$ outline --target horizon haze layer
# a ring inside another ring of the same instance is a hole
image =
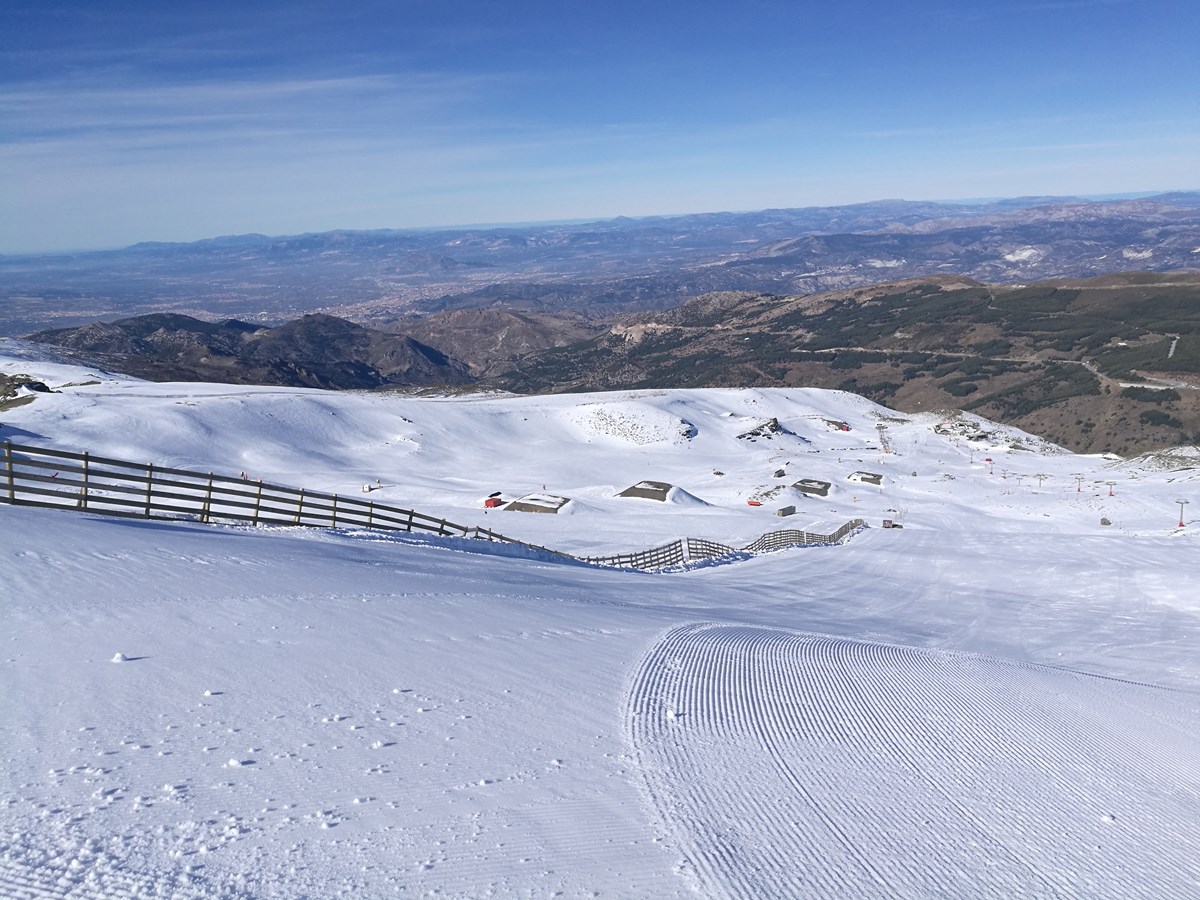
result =
[[[337,227],[281,233],[266,233],[255,231],[234,231],[177,240],[161,240],[148,236],[127,244],[66,247],[15,252],[0,249],[0,257],[44,256],[48,257],[123,250],[143,245],[181,245],[233,239],[260,237],[276,240],[342,232],[423,233],[564,227],[594,224],[604,224],[625,220],[642,222],[711,215],[744,215],[767,212],[772,209],[826,209],[886,203],[922,203],[950,206],[982,206],[999,203],[1018,203],[1029,200],[1052,202],[1099,202],[1146,199],[1173,194],[1200,193],[1200,188],[1173,187],[1160,190],[1123,191],[1093,194],[1004,196],[929,199],[925,198],[881,197],[824,205],[727,209],[702,209],[629,215],[620,213],[610,216],[584,216],[558,219],[388,226],[361,228]]]

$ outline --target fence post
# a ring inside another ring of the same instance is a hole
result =
[[[303,514],[304,494],[304,490],[302,487],[299,494],[297,509],[294,520],[294,524],[299,525]]]
[[[446,527],[446,520],[447,519],[443,518],[440,523],[438,532],[439,536],[444,536],[447,534]]]
[[[15,491],[14,470],[12,454],[12,445],[10,441],[4,441],[5,453],[5,458],[8,486],[8,498],[10,503],[15,503]]]
[[[147,486],[145,502],[145,515],[148,519],[151,515],[153,468],[153,463],[147,463]]]
[[[373,501],[369,501],[368,508],[368,512],[367,525],[368,529],[373,528]]]
[[[82,455],[82,477],[83,485],[80,491],[80,497],[78,507],[83,510],[87,510],[87,503],[89,480],[89,454],[86,450]]]
[[[407,511],[408,515],[407,527],[406,530],[411,533],[413,531],[414,515],[414,511],[410,509]]]
[[[258,481],[256,498],[252,521],[252,525],[257,526],[259,519],[262,495],[263,485],[260,477]]]
[[[210,518],[211,499],[213,483],[213,476],[211,472],[208,475],[206,492],[202,506],[201,515],[201,523],[208,523]]]
[[[337,496],[336,492],[333,496],[331,526],[336,528],[337,524]]]

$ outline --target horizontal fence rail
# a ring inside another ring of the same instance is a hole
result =
[[[623,554],[580,558],[474,526],[464,526],[411,510],[352,497],[266,483],[258,480],[137,463],[91,455],[5,442],[0,480],[0,503],[93,512],[105,515],[170,520],[181,519],[204,522],[242,522],[257,526],[273,525],[413,531],[500,542],[604,567],[658,569],[695,561],[772,551],[797,546],[838,543],[865,525],[862,519],[851,520],[829,535],[787,529],[763,535],[742,549],[701,538],[682,538],[659,547]]]
[[[423,531],[445,536],[476,537],[512,543],[523,543],[485,529],[460,525],[441,518],[354,497],[313,491],[230,476],[135,463],[104,457],[5,443],[0,488],[0,500],[21,505],[84,510],[98,513],[156,519],[186,518],[203,522],[218,521],[246,522],[256,525],[285,525],[368,528],[403,531]]]
[[[730,547],[704,538],[683,538],[659,547],[627,554],[581,558],[587,562],[608,567],[659,568],[707,559],[717,559],[746,553],[753,554],[809,545],[827,545],[839,543],[855,531],[866,526],[862,519],[853,519],[829,535],[795,530],[785,530],[764,534],[743,548]]]

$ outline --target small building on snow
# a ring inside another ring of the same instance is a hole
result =
[[[619,493],[617,497],[634,497],[654,500],[664,502],[668,499],[668,495],[673,486],[672,484],[658,481],[642,481],[627,488]]]
[[[828,496],[831,486],[830,482],[813,479],[802,479],[793,483],[793,487],[808,495],[824,497]]]
[[[862,471],[858,471],[848,475],[847,480],[853,482],[881,486],[883,477],[881,474]]]
[[[526,495],[511,502],[504,507],[504,511],[515,511],[557,514],[566,504],[570,502],[570,498],[540,493]]]

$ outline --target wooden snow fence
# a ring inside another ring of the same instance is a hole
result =
[[[155,519],[244,522],[254,525],[285,525],[319,527],[361,527],[384,530],[421,531],[447,536],[490,536],[490,531],[455,524],[445,519],[354,497],[266,483],[258,480],[125,461],[83,453],[68,452],[4,442],[3,499],[12,504],[88,511],[107,515]],[[493,535],[496,540],[509,540],[500,535]]]
[[[837,543],[866,524],[860,519],[851,520],[829,535],[790,530],[769,533],[740,549],[702,538],[682,538],[657,548],[609,556],[577,557],[474,526],[465,526],[440,518],[355,497],[314,491],[231,476],[200,472],[7,442],[3,443],[3,471],[0,475],[0,502],[26,506],[91,512],[104,515],[150,519],[248,523],[252,525],[360,528],[408,532],[419,531],[441,535],[501,542],[605,567],[655,569],[681,565],[687,562],[808,545]]]
[[[724,558],[746,553],[755,554],[802,546],[837,544],[866,524],[862,519],[854,519],[846,523],[830,535],[794,530],[783,530],[765,534],[741,549],[701,538],[683,538],[662,546],[648,550],[610,556],[584,557],[584,561],[601,566],[646,569],[662,568],[699,560]]]

